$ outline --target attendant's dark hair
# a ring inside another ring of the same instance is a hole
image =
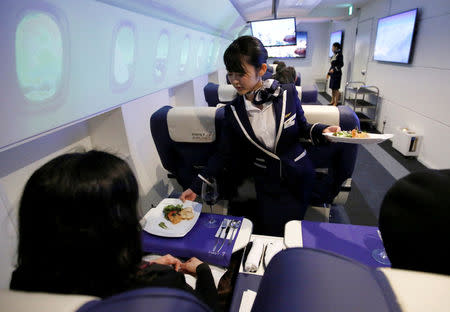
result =
[[[338,42],[334,42],[333,45],[335,47],[339,50],[341,50],[341,48],[342,48],[340,43]]]
[[[105,296],[121,290],[121,286],[135,276],[142,254],[141,248],[140,229],[137,212],[138,188],[136,178],[127,163],[121,159],[108,153],[99,151],[91,151],[84,153],[75,153],[62,155],[50,161],[34,172],[25,186],[19,208],[19,233],[18,266],[30,274],[46,274],[50,280],[55,280],[54,288],[46,289],[51,292],[87,294],[101,296]]]
[[[245,70],[241,63],[244,61],[253,66],[257,69],[257,70],[261,68],[262,64],[266,63],[268,56],[267,51],[260,40],[254,37],[250,36],[241,36],[232,42],[226,50],[223,57],[226,68],[228,72],[232,72],[245,74]]]

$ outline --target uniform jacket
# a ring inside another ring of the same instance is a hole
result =
[[[293,183],[301,179],[303,166],[301,160],[307,156],[307,152],[300,142],[300,138],[310,139],[314,145],[327,142],[322,133],[327,126],[319,123],[309,124],[306,120],[295,86],[291,84],[286,84],[281,86],[283,90],[280,96],[273,100],[273,108],[275,112],[276,130],[275,149],[272,151],[266,148],[255,136],[248,117],[243,97],[239,96],[225,107],[225,119],[219,143],[218,152],[208,161],[208,165],[193,181],[191,188],[196,194],[200,194],[202,182],[210,176],[219,176],[222,168],[232,168],[239,164],[246,167],[251,166],[253,174],[266,177],[268,182],[275,183],[285,179]]]

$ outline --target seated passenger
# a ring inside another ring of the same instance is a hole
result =
[[[285,67],[286,69],[286,64],[282,61],[278,61],[277,65],[276,70],[275,72],[277,73],[284,69]]]
[[[450,170],[428,170],[420,172],[415,172],[397,181],[387,193],[382,203],[379,220],[379,227],[387,254],[394,268],[445,274],[450,274],[450,255],[448,251],[448,243],[449,239],[448,228],[450,224]]]
[[[296,71],[295,71],[294,67],[289,66],[281,70],[276,72],[273,77],[274,79],[279,81],[282,85],[283,84],[295,83],[297,79]]]
[[[19,208],[19,231],[18,266],[13,273],[10,286],[14,290],[87,295],[106,297],[128,290],[150,286],[179,288],[194,293],[214,309],[217,305],[218,295],[209,266],[194,257],[185,263],[169,255],[157,259],[149,263],[141,261],[141,230],[137,215],[138,185],[135,177],[127,163],[121,159],[108,153],[97,151],[92,151],[85,153],[65,154],[50,161],[35,172],[28,181],[24,189]],[[197,276],[197,286],[195,291],[186,283],[184,273]]]

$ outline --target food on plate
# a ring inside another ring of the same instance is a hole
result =
[[[333,133],[333,136],[347,138],[367,138],[369,137],[367,133],[367,132],[362,131],[355,129],[354,129],[350,131],[340,131]]]
[[[164,208],[163,211],[165,219],[169,220],[171,223],[176,224],[180,223],[183,220],[191,220],[194,216],[194,215],[192,207],[187,207],[183,209],[183,207],[180,203],[179,205],[169,205]]]
[[[159,226],[160,227],[164,229],[167,229],[168,228],[164,222],[162,222],[158,224]]]
[[[190,219],[194,218],[193,208],[191,207],[187,207],[183,209],[180,212],[181,217],[185,220],[192,220]]]

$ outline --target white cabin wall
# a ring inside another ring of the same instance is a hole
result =
[[[423,143],[418,160],[429,167],[439,169],[450,167],[450,144],[446,143],[450,141],[450,107],[447,102],[447,90],[450,80],[450,60],[447,55],[450,48],[450,2],[445,0],[420,1],[400,0],[379,0],[370,2],[360,10],[359,22],[372,18],[372,38],[366,84],[380,87],[381,103],[377,128],[382,131],[383,121],[386,121],[385,133],[391,133],[400,127],[406,127],[424,135]],[[373,61],[373,54],[378,18],[412,9],[419,7],[419,15],[412,62],[408,65],[403,65]],[[345,48],[348,48],[348,42],[344,42]],[[347,25],[354,23],[352,19]]]
[[[330,22],[320,23],[307,23],[299,22],[296,27],[297,31],[307,31],[307,49],[305,58],[269,58],[268,62],[271,64],[275,60],[280,60],[286,63],[287,66],[293,66],[296,70],[296,71],[301,73],[301,85],[310,85],[314,84],[314,80],[318,78],[325,78],[329,61],[327,56],[328,54],[329,36]]]

